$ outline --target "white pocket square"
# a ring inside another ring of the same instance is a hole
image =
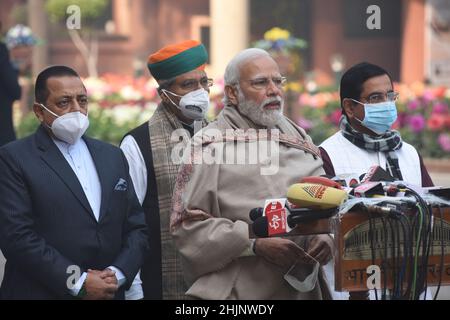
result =
[[[126,180],[125,180],[122,178],[120,178],[117,183],[114,189],[115,190],[122,191],[126,191],[127,189],[127,184]]]

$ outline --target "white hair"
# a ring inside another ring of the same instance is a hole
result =
[[[268,128],[273,128],[281,122],[284,118],[283,114],[284,102],[282,98],[278,96],[269,98],[266,99],[259,104],[251,100],[245,99],[244,95],[239,88],[238,99],[238,110],[242,115],[246,116],[256,124],[261,125]],[[276,110],[265,110],[266,105],[273,102],[278,102],[280,105],[280,109]]]
[[[239,83],[240,77],[240,69],[243,64],[249,60],[253,60],[260,57],[269,57],[271,58],[270,54],[266,51],[262,49],[256,48],[250,48],[244,50],[240,52],[235,56],[233,58],[228,64],[225,70],[224,78],[224,82],[225,86],[228,85],[235,85]],[[225,92],[223,102],[226,106],[231,104]]]

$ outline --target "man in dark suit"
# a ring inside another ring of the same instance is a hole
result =
[[[16,139],[13,125],[12,108],[13,102],[21,98],[21,88],[18,82],[18,70],[14,69],[10,61],[8,50],[5,44],[0,42],[0,146]],[[0,32],[1,30],[1,20],[0,22]]]
[[[76,297],[87,299],[123,299],[125,290],[130,288],[137,273],[142,264],[147,245],[147,235],[144,214],[135,194],[129,175],[127,162],[120,148],[83,136],[88,126],[88,103],[86,89],[75,71],[65,66],[53,66],[42,71],[36,80],[34,112],[42,124],[33,135],[0,148],[0,247],[7,260],[0,294],[3,299],[64,299]]]

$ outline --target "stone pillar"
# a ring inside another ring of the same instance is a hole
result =
[[[33,77],[36,77],[38,73],[48,65],[48,40],[49,42],[48,34],[48,18],[45,9],[45,0],[28,0],[28,17],[29,25],[34,35],[38,38],[40,43],[33,48],[32,61],[32,71]]]
[[[210,0],[211,34],[211,68],[209,72],[214,78],[222,76],[225,72],[225,68],[228,63],[235,54],[249,46],[249,15],[250,7],[249,0]]]
[[[118,34],[129,36],[131,32],[130,28],[131,22],[131,17],[130,12],[131,2],[127,0],[113,0],[113,18],[115,25],[117,35]]]
[[[423,81],[425,76],[425,5],[424,0],[403,0],[402,6],[403,10],[401,56],[400,81],[409,84],[416,81]]]

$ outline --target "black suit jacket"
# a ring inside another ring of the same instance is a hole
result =
[[[0,43],[0,146],[1,146],[11,141],[15,140],[15,135],[13,126],[12,111],[12,105],[14,100],[20,99],[21,95],[21,88],[18,82],[18,73],[12,66],[9,57],[9,53],[4,43]]]
[[[0,148],[0,247],[7,260],[0,293],[3,299],[59,299],[71,298],[68,288],[71,266],[79,266],[81,273],[89,268],[102,270],[111,265],[120,269],[126,277],[127,283],[116,293],[116,298],[123,298],[125,289],[129,288],[143,261],[143,257],[147,248],[147,234],[144,214],[133,189],[133,184],[130,178],[126,159],[119,148],[87,137],[83,137],[93,158],[101,184],[102,194],[99,221],[97,222],[87,199],[75,174],[45,129],[41,125],[36,133],[26,138],[9,144]],[[121,178],[126,181],[126,188],[118,188],[117,183]]]

